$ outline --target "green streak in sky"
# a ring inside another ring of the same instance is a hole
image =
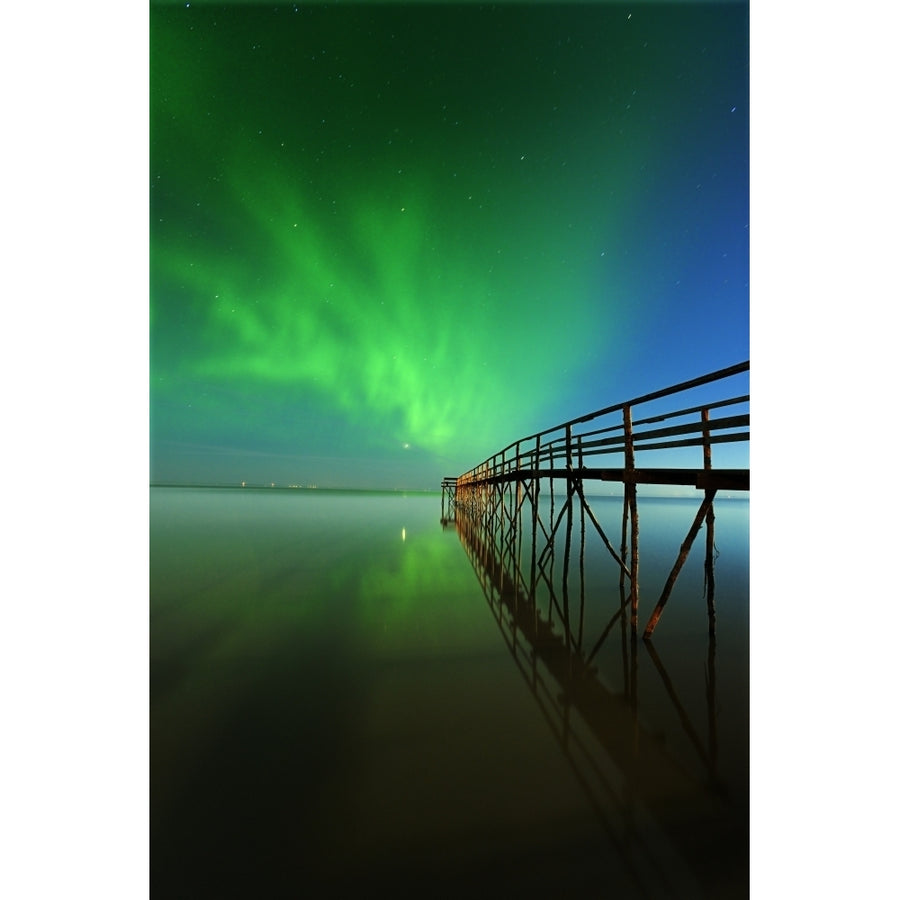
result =
[[[345,461],[343,483],[358,484],[350,457],[386,464],[383,484],[407,484],[393,474],[414,460],[432,485],[440,474],[458,473],[522,436],[633,393],[632,377],[647,378],[646,390],[666,384],[671,353],[688,355],[695,376],[694,346],[716,347],[722,335],[742,334],[746,292],[739,263],[746,241],[743,184],[725,177],[744,166],[738,108],[743,101],[740,17],[702,8],[626,10],[612,5],[388,6],[152,6],[151,10],[151,427],[157,455],[197,453],[190,478],[268,479],[269,462],[250,465],[252,455]],[[281,471],[291,480],[316,479],[314,467],[286,461]],[[687,322],[715,340],[683,339]]]
[[[547,215],[525,196],[520,198],[521,219],[498,228],[469,200],[441,205],[421,179],[398,177],[384,184],[333,191],[332,214],[323,216],[292,177],[248,163],[230,166],[229,203],[240,226],[224,239],[236,252],[220,252],[222,242],[187,249],[182,245],[160,252],[159,268],[184,289],[198,317],[196,339],[203,352],[191,359],[187,374],[214,382],[253,383],[314,394],[358,424],[383,421],[390,429],[385,438],[445,455],[477,423],[507,420],[509,429],[487,440],[471,441],[471,453],[516,436],[514,429],[531,427],[521,401],[524,394],[538,408],[551,401],[558,365],[596,355],[606,339],[601,303],[586,315],[584,297],[590,289],[589,246],[556,246],[542,241],[539,223]]]

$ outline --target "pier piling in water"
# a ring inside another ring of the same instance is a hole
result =
[[[646,641],[653,633],[701,526],[707,525],[704,579],[710,637],[715,634],[715,551],[713,502],[718,490],[749,492],[749,468],[715,468],[712,462],[712,445],[749,443],[749,360],[727,368],[592,412],[512,443],[462,475],[442,479],[442,523],[460,516],[481,529],[505,571],[532,593],[540,582],[549,592],[551,616],[555,610],[564,624],[567,647],[580,646],[582,634],[573,632],[569,592],[573,524],[577,511],[582,526],[578,552],[581,589],[584,593],[584,522],[587,515],[619,569],[619,586],[623,594],[628,581],[626,601],[632,637],[637,635],[639,620],[639,540],[638,485],[684,485],[703,492],[703,500],[642,634]],[[623,484],[623,499],[620,548],[617,554],[585,498],[584,484],[591,481]],[[700,467],[665,465],[690,447],[703,450]],[[549,482],[549,511],[546,526],[540,509],[541,481]],[[554,573],[556,540],[564,542],[560,588]],[[565,480],[565,498],[558,512],[555,482]],[[530,548],[525,572],[521,567],[522,548]],[[621,468],[607,464],[620,458]],[[663,465],[647,465],[648,458]]]

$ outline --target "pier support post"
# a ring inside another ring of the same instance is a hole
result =
[[[626,405],[623,409],[623,417],[625,448],[625,500],[627,509],[631,519],[631,560],[630,564],[631,582],[630,600],[631,606],[631,628],[636,631],[638,623],[639,583],[638,579],[639,563],[639,553],[638,549],[639,527],[636,492],[634,444],[633,439],[631,405]],[[625,525],[623,520],[623,540],[624,536]]]
[[[714,523],[715,519],[713,504],[710,504],[706,517],[706,551],[704,567],[705,580],[704,585],[707,602],[708,620],[708,635],[714,639],[716,628],[714,557],[715,553]],[[705,407],[701,413],[703,432],[704,471],[712,471],[711,448],[709,422],[709,410]]]

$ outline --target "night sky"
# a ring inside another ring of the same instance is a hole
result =
[[[807,892],[878,895],[892,880],[892,830],[880,827],[897,755],[892,717],[895,662],[847,626],[846,603],[875,597],[877,635],[895,634],[895,529],[881,524],[900,500],[890,477],[869,486],[879,527],[867,529],[864,563],[835,544],[835,530],[859,520],[860,485],[842,478],[849,453],[880,473],[890,446],[826,440],[847,421],[885,431],[896,405],[897,211],[900,177],[896,100],[896,4],[831,5],[752,0],[752,235],[748,227],[747,6],[646,3],[489,9],[255,8],[133,4],[101,0],[94,3],[8,4],[4,12],[4,354],[4,508],[8,522],[3,659],[8,733],[4,809],[16,823],[0,875],[0,895],[64,895],[79,878],[102,898],[145,889],[147,820],[148,442],[150,479],[434,485],[442,475],[460,473],[516,437],[642,392],[748,358],[748,234],[752,244],[753,435],[752,568],[754,883],[761,896]],[[781,601],[817,604],[797,665],[798,629],[786,626]],[[323,304],[321,286],[334,283],[341,301]]]
[[[459,474],[513,440],[586,412],[749,358],[749,12],[746,4],[565,4],[221,5],[193,2],[150,6],[150,475],[153,482],[315,484],[321,487],[436,488],[442,476]]]

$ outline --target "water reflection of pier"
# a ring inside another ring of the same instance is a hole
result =
[[[519,570],[508,571],[489,536],[474,520],[462,515],[455,519],[457,531],[512,657],[594,811],[633,879],[639,897],[739,896],[746,877],[748,838],[745,800],[732,798],[717,772],[716,734],[715,639],[709,638],[706,740],[687,716],[662,660],[650,642],[638,642],[627,624],[628,596],[620,588],[618,608],[597,640],[590,645],[568,629],[553,601],[541,600]],[[699,778],[668,753],[663,742],[638,719],[638,655],[642,650],[650,657],[696,753],[704,777]],[[619,638],[626,688],[618,694],[605,685],[589,661],[601,644]],[[582,592],[575,618],[582,621],[585,598]]]
[[[749,491],[749,469],[713,469],[712,445],[749,441],[749,393],[722,396],[720,389],[747,375],[748,362],[599,411],[514,443],[462,476],[442,482],[442,523],[455,525],[510,652],[580,784],[645,896],[746,896],[749,839],[746,796],[731,797],[718,772],[716,649],[714,498],[719,489]],[[691,722],[663,660],[650,639],[702,525],[706,526],[704,569],[709,633],[706,660],[706,722]],[[639,559],[638,484],[690,485],[703,496],[661,593],[638,641]],[[651,662],[695,756],[693,769],[687,770],[642,723],[638,713],[638,655]],[[585,481],[618,481],[624,485],[620,545],[616,549],[585,495]],[[588,534],[600,541],[618,569],[618,585],[586,588],[585,560]],[[624,691],[616,694],[598,675],[595,663],[602,646],[616,639],[620,643]],[[702,449],[702,468],[639,467],[637,457],[680,452],[693,446]],[[618,469],[589,466],[593,456],[621,453],[625,465]],[[609,609],[609,620],[595,633],[589,631],[600,604]],[[716,416],[712,411],[731,406],[732,415]],[[675,408],[660,405],[677,395]]]

